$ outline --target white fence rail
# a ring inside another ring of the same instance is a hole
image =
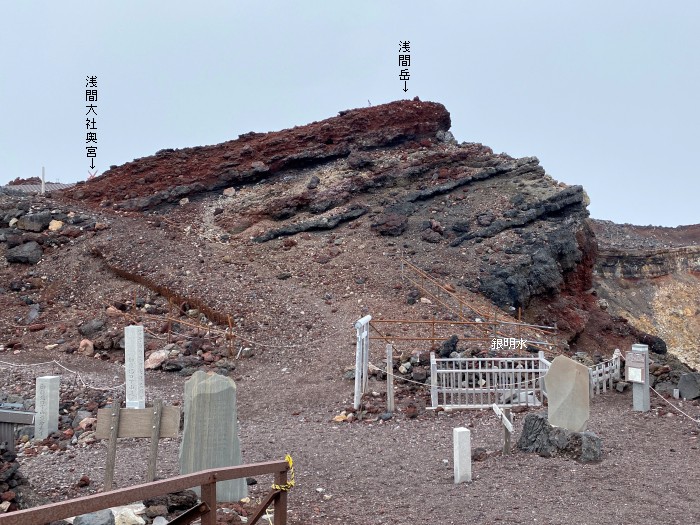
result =
[[[544,358],[542,353],[536,357],[482,358],[436,358],[435,354],[431,352],[431,408],[446,407],[458,409],[463,408],[489,408],[494,404],[501,406],[537,406],[542,405],[545,395],[542,378],[549,368],[549,364]]]
[[[489,408],[494,404],[504,407],[511,406],[540,406],[547,396],[543,379],[551,364],[541,351],[537,357],[485,358],[436,358],[435,354],[431,352],[431,400],[432,408],[440,407],[457,409],[480,408]],[[620,379],[621,353],[616,349],[612,359],[589,367],[590,397],[613,388],[613,382]]]
[[[597,394],[604,393],[613,388],[613,381],[619,380],[621,371],[621,353],[619,349],[616,349],[611,359],[589,367],[590,384],[590,398]]]

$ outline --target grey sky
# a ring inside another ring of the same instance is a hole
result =
[[[0,185],[16,177],[37,176],[46,165],[48,179],[69,182],[87,178],[89,162],[85,155],[85,75],[98,76],[98,171],[160,150],[219,143],[249,131],[272,131],[327,118],[344,109],[414,97],[443,103],[452,114],[453,132],[459,141],[480,142],[513,156],[538,156],[550,176],[570,184],[582,184],[590,194],[592,216],[613,221],[673,226],[700,222],[697,203],[700,193],[695,157],[700,132],[700,2],[600,1],[345,1],[164,1],[74,2],[0,0]],[[411,78],[407,95],[398,79],[399,40],[411,41]]]

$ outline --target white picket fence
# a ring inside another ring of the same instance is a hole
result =
[[[620,380],[621,368],[621,351],[616,349],[611,359],[590,367],[589,366],[590,386],[590,396],[592,398],[596,394],[604,393],[613,388],[613,381]]]
[[[505,407],[510,406],[540,406],[547,396],[543,379],[551,364],[540,351],[537,357],[483,358],[436,358],[435,354],[431,352],[431,400],[432,408],[470,409],[489,408],[494,404]],[[620,380],[620,351],[616,350],[612,359],[589,368],[590,397],[613,388],[613,380]]]
[[[468,408],[491,408],[494,403],[500,406],[538,406],[542,404],[545,396],[542,378],[550,366],[542,352],[536,357],[480,358],[436,358],[435,354],[431,352],[431,400],[432,408],[440,407],[457,409]]]

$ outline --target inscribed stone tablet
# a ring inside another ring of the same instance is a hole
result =
[[[574,432],[585,432],[589,416],[589,371],[587,367],[565,356],[560,355],[555,358],[544,378],[548,399],[548,420],[551,425],[567,429]]]
[[[143,326],[129,326],[125,327],[125,358],[126,380],[126,408],[145,408],[145,383],[144,360],[144,337]]]

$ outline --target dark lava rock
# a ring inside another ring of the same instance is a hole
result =
[[[438,352],[440,357],[449,357],[451,353],[457,351],[458,336],[452,335],[449,339],[443,342]]]
[[[372,229],[382,235],[387,236],[399,236],[404,233],[407,226],[407,218],[405,215],[395,214],[380,214],[371,226]]]
[[[44,211],[38,213],[28,214],[20,217],[17,223],[17,227],[20,229],[35,232],[41,232],[47,228],[52,218],[50,211]]]
[[[602,440],[594,432],[572,432],[564,428],[554,427],[549,424],[546,413],[541,413],[528,414],[525,419],[521,436],[518,442],[518,449],[527,452],[535,452],[544,457],[551,457],[557,455],[562,455],[584,463],[600,461],[602,456]]]
[[[36,264],[41,260],[43,253],[41,246],[36,241],[30,241],[30,242],[17,246],[8,250],[5,255],[6,259],[9,263]]]
[[[679,388],[681,398],[690,400],[700,398],[700,373],[687,373],[682,375],[678,383],[678,390]]]
[[[452,226],[452,230],[459,233],[466,233],[470,231],[470,225],[469,221],[456,221]]]
[[[438,232],[431,229],[425,229],[421,234],[421,239],[426,242],[433,243],[439,243],[442,239],[442,235]]]
[[[657,354],[667,354],[667,346],[665,342],[662,338],[648,334],[644,334],[640,339],[640,343],[648,346],[650,351]]]
[[[80,334],[86,337],[90,337],[100,331],[104,328],[105,322],[99,319],[93,319],[79,326],[78,330]]]
[[[309,189],[313,189],[317,188],[320,182],[320,177],[313,175],[307,185],[308,190]]]

